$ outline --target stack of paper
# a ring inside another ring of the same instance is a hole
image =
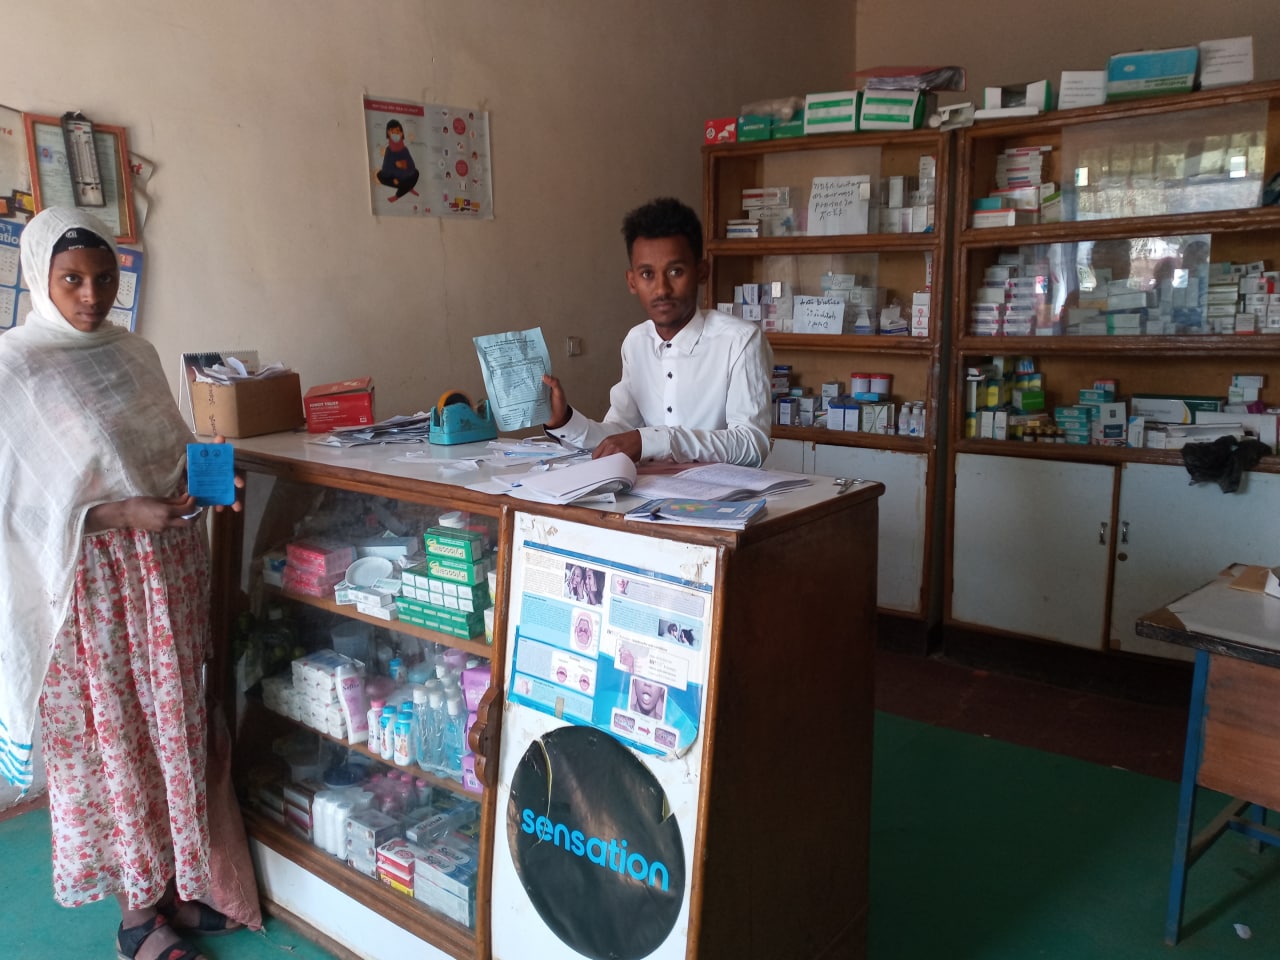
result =
[[[336,429],[330,433],[311,442],[322,445],[344,447],[376,444],[428,442],[429,436],[430,414],[420,411],[413,415],[400,415],[372,424]]]
[[[591,459],[543,469],[538,468],[514,478],[502,478],[512,480],[508,493],[514,497],[545,503],[566,504],[598,496],[629,491],[636,482],[636,466],[626,454],[616,453],[596,459]]]
[[[730,464],[712,463],[699,465],[672,475],[645,475],[635,481],[632,493],[652,499],[663,498],[733,501],[744,500],[780,492],[811,484],[810,478],[800,474],[760,469]]]

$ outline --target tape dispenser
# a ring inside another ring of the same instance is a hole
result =
[[[432,410],[429,429],[429,440],[431,444],[448,445],[491,440],[497,438],[497,430],[486,398],[481,400],[473,408],[468,397],[463,393],[453,391],[444,393]]]

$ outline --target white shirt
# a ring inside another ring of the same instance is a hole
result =
[[[574,409],[566,425],[546,432],[570,445],[591,450],[608,436],[638,428],[642,443],[641,459],[719,462],[760,466],[768,454],[772,409],[771,400],[772,352],[758,325],[715,311],[698,311],[670,341],[662,341],[650,319],[630,330],[622,345],[622,379],[610,392],[611,407],[602,422],[592,421]]]

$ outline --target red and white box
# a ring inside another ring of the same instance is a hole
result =
[[[736,142],[736,134],[737,116],[707,120],[705,124],[704,142],[707,144],[726,143]]]
[[[374,423],[373,408],[374,387],[372,377],[363,377],[314,386],[308,389],[303,399],[308,431],[314,433],[327,432],[336,428],[368,425]]]

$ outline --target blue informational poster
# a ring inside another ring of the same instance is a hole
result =
[[[522,545],[525,573],[522,593],[512,598],[515,635],[508,699],[574,723],[603,729],[642,752],[676,756],[687,750],[696,738],[701,713],[706,659],[704,643],[711,612],[711,586],[545,544],[526,542]]]

